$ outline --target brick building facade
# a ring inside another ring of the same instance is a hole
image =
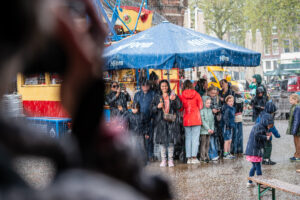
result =
[[[169,22],[182,26],[184,25],[184,14],[188,7],[188,0],[148,0],[148,5],[149,7],[157,12],[161,15],[165,17]]]

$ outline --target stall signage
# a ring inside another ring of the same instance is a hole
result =
[[[126,48],[136,49],[141,48],[148,48],[152,46],[153,44],[153,42],[131,42],[126,44],[125,44],[118,47],[104,54],[106,55],[103,56],[107,56],[118,52]]]

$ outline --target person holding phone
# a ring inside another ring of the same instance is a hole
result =
[[[123,83],[123,91],[121,91],[121,88],[118,82],[114,81],[111,84],[111,92],[106,96],[106,100],[110,107],[111,113],[111,117],[113,117],[117,116],[119,112],[123,112],[127,110],[127,102],[132,100],[129,94],[127,93],[125,85]]]

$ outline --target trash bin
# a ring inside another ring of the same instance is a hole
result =
[[[46,134],[54,138],[56,138],[58,139],[67,134],[71,132],[69,125],[71,123],[71,119],[69,118],[62,118],[42,117],[27,117],[26,119],[28,120],[29,124],[29,126],[34,128],[41,132],[42,134]]]

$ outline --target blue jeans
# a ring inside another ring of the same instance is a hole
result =
[[[259,162],[252,162],[252,168],[251,168],[249,173],[249,177],[253,177],[255,175],[255,171],[256,171],[256,175],[258,176],[262,175],[261,167],[261,163]],[[252,183],[251,179],[250,181],[249,179],[249,183]]]
[[[214,136],[210,136],[210,140],[209,155],[210,159],[216,158],[218,155],[218,150],[217,143],[216,139],[218,139]]]
[[[188,158],[192,157],[196,157],[198,152],[199,144],[199,138],[200,134],[201,126],[185,126],[185,139],[186,157]]]
[[[232,139],[232,143],[231,148],[232,146],[231,153],[237,154],[238,153],[243,153],[243,129],[242,122],[237,122],[236,124],[235,122],[235,127],[234,127]]]

